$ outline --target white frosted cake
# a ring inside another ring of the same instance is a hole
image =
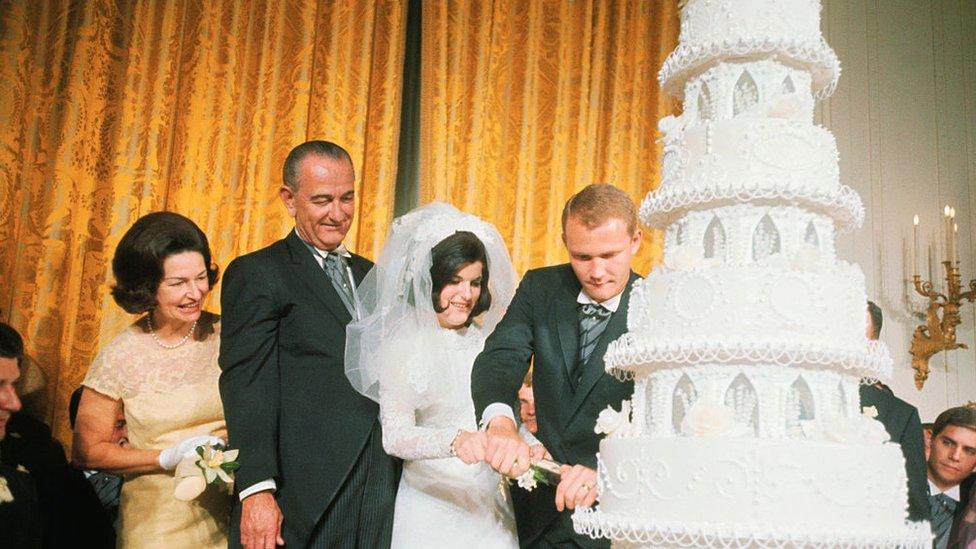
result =
[[[689,0],[683,9],[680,44],[660,73],[662,88],[685,98],[683,114],[660,121],[664,140],[663,183],[642,202],[641,218],[647,225],[665,229],[664,264],[634,286],[628,313],[628,333],[611,345],[605,358],[608,372],[636,381],[632,400],[602,414],[596,430],[606,434],[598,458],[598,507],[578,510],[574,516],[577,531],[614,540],[614,547],[929,547],[929,524],[907,522],[907,481],[900,447],[890,442],[882,424],[860,409],[860,380],[889,378],[892,364],[884,345],[864,338],[865,282],[859,267],[837,260],[834,247],[835,231],[859,226],[865,213],[856,192],[840,183],[836,145],[829,131],[812,123],[815,97],[830,95],[840,71],[837,59],[820,34],[820,3],[816,0]]]

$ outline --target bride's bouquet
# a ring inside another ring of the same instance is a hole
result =
[[[206,444],[196,447],[194,456],[184,458],[176,468],[174,476],[174,498],[183,501],[189,501],[195,499],[211,484],[224,485],[230,490],[234,479],[234,473],[240,466],[237,458],[239,453],[238,449],[229,450],[221,444]]]

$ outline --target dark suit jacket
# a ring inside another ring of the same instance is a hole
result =
[[[38,549],[43,547],[43,535],[44,531],[41,518],[42,512],[38,499],[37,491],[33,482],[28,474],[6,465],[0,463],[0,481],[14,500],[6,502],[0,502],[0,537],[4,546],[28,549]]]
[[[611,317],[605,331],[585,366],[578,388],[574,392],[568,375],[578,358],[578,296],[581,286],[569,264],[528,271],[524,277],[505,316],[486,341],[484,351],[476,358],[472,373],[472,394],[477,416],[481,416],[490,403],[511,403],[515,397],[530,363],[534,359],[533,383],[539,439],[558,463],[581,464],[594,468],[601,437],[594,432],[596,418],[609,404],[619,410],[621,401],[632,397],[633,383],[620,381],[605,372],[603,357],[610,342],[620,337],[625,331],[630,292],[637,275],[632,273],[617,310]],[[553,487],[539,486],[537,494],[514,496],[520,543],[523,547],[531,546],[554,529],[572,535],[571,512],[558,513],[555,508]],[[607,546],[608,542],[577,535],[573,540],[584,546]]]
[[[219,363],[222,370],[220,386],[229,435],[229,445],[240,449],[240,469],[235,473],[238,491],[273,477],[277,483],[276,498],[284,516],[283,537],[289,547],[303,547],[366,446],[374,429],[379,429],[377,404],[354,390],[344,373],[345,328],[352,318],[321,267],[293,230],[285,239],[233,261],[224,273],[222,295],[222,330]],[[355,254],[348,262],[355,279],[360,282],[373,264]],[[381,452],[371,456],[370,467],[395,467],[393,460]],[[340,519],[358,521],[359,516],[347,516]],[[389,495],[391,508],[396,486]]]
[[[110,548],[115,546],[115,532],[109,516],[81,471],[74,469],[67,460],[63,449],[59,442],[52,438],[50,430],[46,424],[24,413],[14,413],[8,424],[6,435],[0,443],[0,461],[6,466],[15,470],[20,467],[26,470],[28,479],[35,487],[40,521],[43,526],[43,547],[55,548],[72,546],[99,548]],[[0,529],[0,546],[4,546],[4,531]]]
[[[905,468],[908,481],[908,518],[912,521],[924,521],[930,519],[930,509],[928,499],[927,467],[924,451],[924,443],[919,414],[915,407],[895,396],[889,391],[877,387],[861,384],[860,389],[861,407],[874,406],[878,413],[877,420],[881,421],[893,442],[899,444],[905,460]]]

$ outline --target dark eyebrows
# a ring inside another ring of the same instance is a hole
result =
[[[178,280],[182,281],[187,280],[189,279],[185,277],[166,277],[162,279],[165,280]],[[207,274],[207,270],[205,268],[204,270],[197,274],[194,278],[199,278]]]

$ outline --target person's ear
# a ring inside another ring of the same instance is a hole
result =
[[[296,209],[295,202],[296,198],[295,193],[291,188],[286,185],[282,185],[278,191],[279,196],[286,208],[290,216],[294,217],[296,214]]]

